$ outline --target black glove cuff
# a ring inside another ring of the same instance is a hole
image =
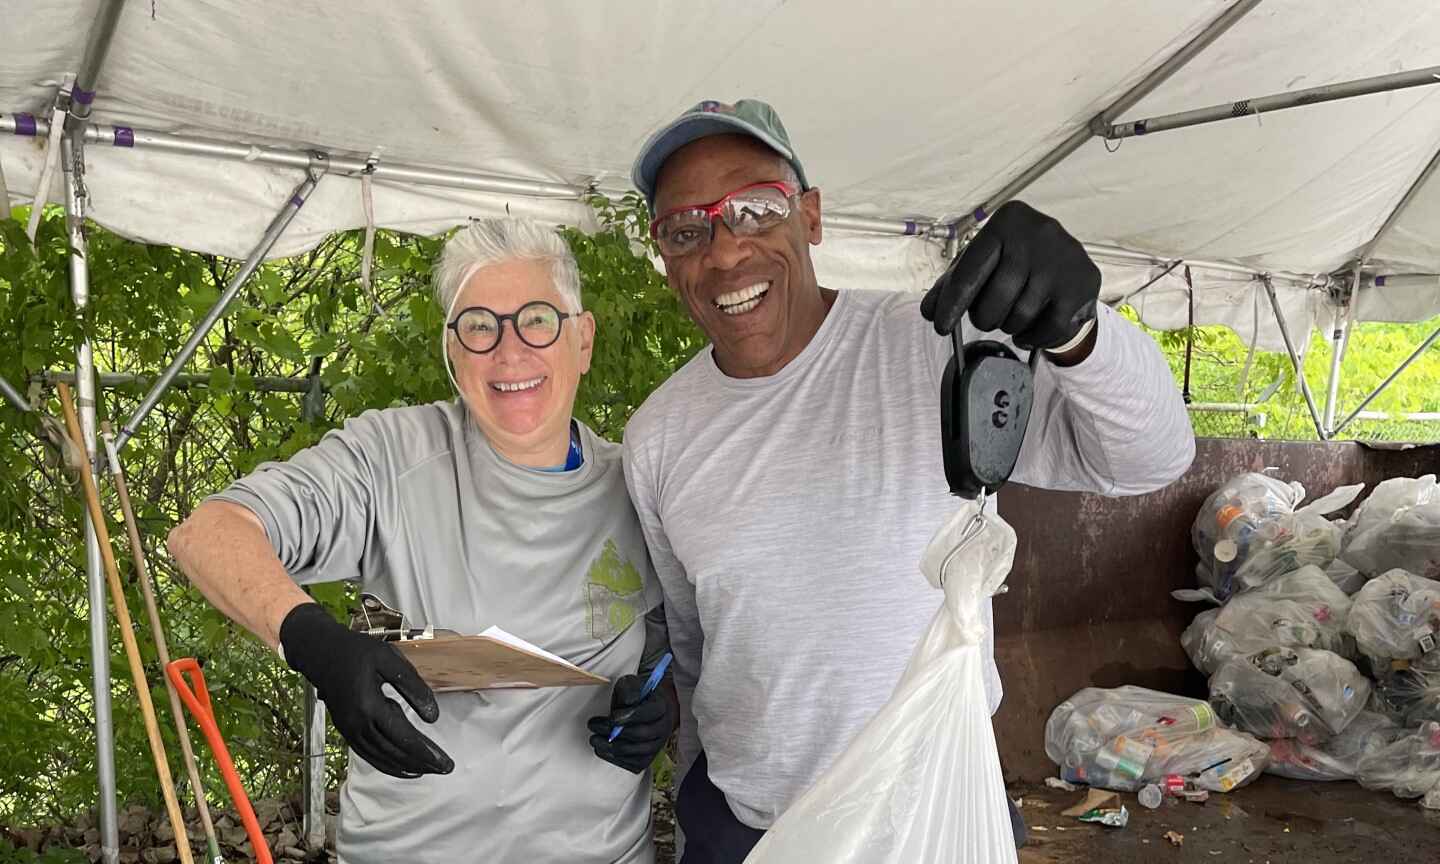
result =
[[[305,674],[304,666],[315,648],[333,639],[333,630],[338,627],[343,628],[325,608],[316,602],[307,602],[294,607],[284,619],[279,630],[279,641],[282,655],[289,666],[296,671]]]

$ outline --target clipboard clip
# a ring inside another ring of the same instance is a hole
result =
[[[450,638],[460,635],[453,631],[437,629],[430,625],[420,628],[407,626],[404,614],[370,593],[361,593],[360,598],[360,609],[352,613],[349,627],[353,631],[389,642],[403,642],[441,638]]]

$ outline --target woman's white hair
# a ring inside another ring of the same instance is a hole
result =
[[[557,231],[528,219],[510,218],[487,218],[474,220],[453,235],[445,244],[434,277],[436,299],[445,311],[447,323],[454,311],[453,306],[467,280],[480,268],[512,261],[540,261],[548,264],[556,287],[566,306],[562,311],[577,313],[582,311],[581,283],[577,264],[569,248]]]

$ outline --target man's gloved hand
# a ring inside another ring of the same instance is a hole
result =
[[[668,693],[668,687],[662,684],[642,699],[640,695],[647,676],[628,675],[617,679],[612,690],[611,709],[608,715],[592,717],[586,724],[591,732],[590,744],[598,757],[633,773],[639,774],[647,768],[665,745],[678,723],[678,710]],[[621,733],[612,743],[608,740],[614,725],[624,725]]]
[[[382,684],[389,683],[426,723],[434,723],[440,712],[434,695],[412,666],[392,645],[345,628],[317,603],[303,603],[287,614],[280,628],[279,639],[286,662],[314,685],[340,733],[356,754],[383,773],[400,778],[415,778],[427,773],[448,774],[455,768],[452,759],[432,740],[419,732],[405,717],[401,707],[381,691]]]
[[[1028,350],[1060,346],[1078,335],[1085,323],[1095,318],[1101,274],[1080,243],[1052,218],[1019,201],[1010,201],[998,209],[966,249],[956,258],[923,299],[920,310],[942,336],[951,333],[968,309],[975,328],[986,331],[999,330],[1011,336],[1016,346]]]

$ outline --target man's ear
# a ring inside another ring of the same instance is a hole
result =
[[[818,245],[822,242],[821,192],[819,188],[811,188],[800,195],[800,207],[806,223],[807,239],[811,245]]]

